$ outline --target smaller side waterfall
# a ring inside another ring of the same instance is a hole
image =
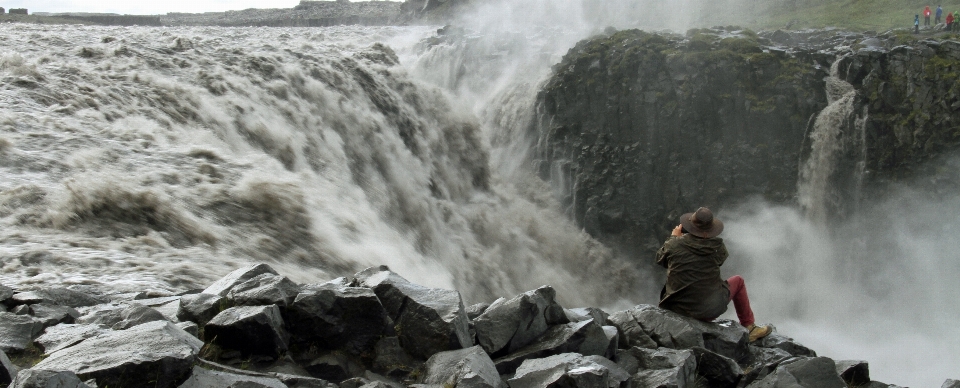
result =
[[[838,77],[839,57],[831,67],[830,75],[826,80],[826,90],[829,104],[817,116],[808,135],[809,148],[801,161],[798,188],[799,203],[811,220],[819,222],[826,221],[833,215],[843,215],[855,211],[860,195],[865,169],[866,146],[865,141],[865,130],[867,119],[866,108],[860,115],[856,114],[855,102],[857,93],[853,86]]]

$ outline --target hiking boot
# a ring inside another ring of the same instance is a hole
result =
[[[749,333],[749,342],[754,342],[767,336],[772,332],[772,328],[769,326],[757,326],[752,324],[746,327]]]

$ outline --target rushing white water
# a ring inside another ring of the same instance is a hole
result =
[[[1,282],[22,288],[35,283],[94,284],[119,289],[177,290],[203,286],[243,262],[266,261],[300,282],[320,281],[383,263],[419,284],[459,289],[469,301],[487,301],[551,283],[572,306],[616,299],[619,288],[604,285],[612,277],[629,281],[634,270],[617,264],[605,249],[564,219],[533,181],[520,188],[490,172],[490,143],[470,109],[451,104],[443,92],[412,79],[387,46],[371,46],[380,41],[409,57],[413,44],[434,31],[428,28],[372,28],[284,29],[51,27],[7,24],[0,31],[9,52],[2,55],[2,157],[0,161]]]

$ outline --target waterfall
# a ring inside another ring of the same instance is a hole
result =
[[[839,78],[838,72],[841,60],[838,58],[831,66],[830,76],[825,80],[828,104],[816,117],[808,133],[809,147],[801,163],[798,186],[798,197],[799,203],[809,218],[817,222],[825,223],[834,215],[848,215],[855,212],[863,182],[866,153],[865,134],[867,118],[866,106],[859,116],[855,110],[856,90],[847,82]]]

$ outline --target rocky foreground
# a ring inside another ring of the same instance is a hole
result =
[[[49,288],[26,291],[0,287],[0,384],[15,388],[44,387],[175,387],[372,388],[403,387],[597,387],[894,387],[870,380],[867,362],[831,360],[776,332],[757,343],[748,343],[746,330],[733,321],[699,322],[646,304],[611,314],[596,308],[565,309],[556,302],[553,288],[546,286],[506,299],[465,307],[458,291],[422,287],[383,267],[367,269],[353,276],[316,284],[298,285],[263,263],[236,270],[201,291],[176,295],[152,295],[144,293],[106,294],[83,288]],[[960,381],[948,380],[942,387],[960,387]]]

